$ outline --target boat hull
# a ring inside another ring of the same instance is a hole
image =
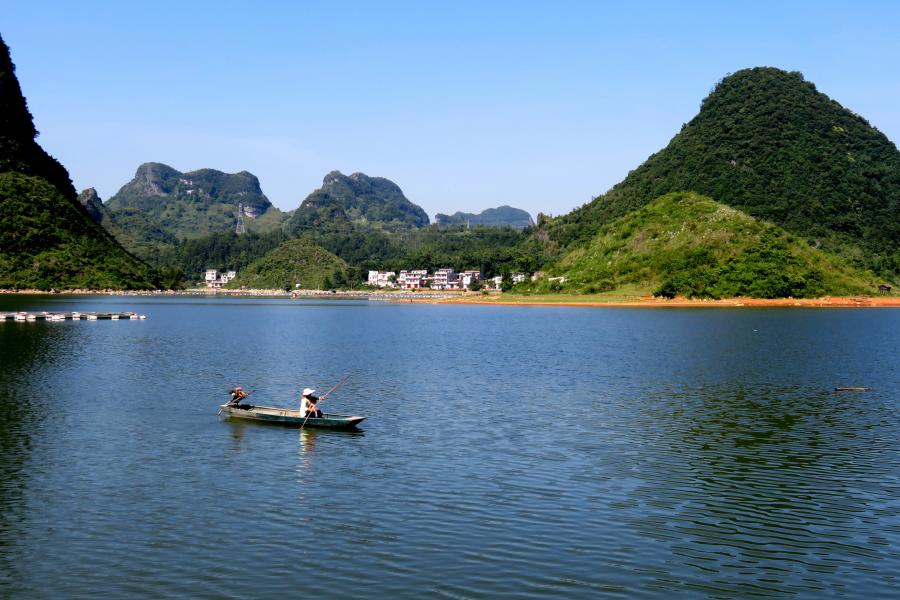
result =
[[[242,409],[227,405],[221,405],[222,411],[227,417],[248,420],[259,421],[282,424],[292,426],[298,426],[313,427],[340,428],[352,428],[366,418],[361,416],[353,416],[324,413],[322,417],[317,418],[311,417],[306,419],[299,410],[270,407],[254,406],[248,409]]]

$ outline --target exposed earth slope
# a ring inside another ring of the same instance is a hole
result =
[[[897,253],[900,242],[900,153],[894,143],[862,118],[820,92],[799,73],[770,68],[752,68],[725,77],[703,101],[699,114],[684,126],[665,148],[652,156],[607,193],[567,215],[549,221],[542,229],[552,239],[571,248],[589,241],[602,226],[664,194],[691,189],[776,225],[868,266],[876,253],[884,257]]]
[[[635,211],[602,227],[596,238],[584,248],[574,251],[556,268],[557,274],[567,276],[566,287],[587,292],[608,291],[627,283],[656,288],[658,294],[716,298],[735,297],[767,298],[836,296],[873,292],[877,283],[854,268],[847,261],[811,247],[804,241],[780,228],[690,191],[666,195]]]

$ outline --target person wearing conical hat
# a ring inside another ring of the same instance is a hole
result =
[[[322,412],[316,408],[316,404],[319,400],[319,398],[312,395],[315,391],[314,389],[310,388],[303,389],[300,411],[304,417],[321,418]]]

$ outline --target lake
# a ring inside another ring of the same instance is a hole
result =
[[[900,429],[897,417],[899,310],[854,308],[602,308],[420,305],[362,301],[162,297],[0,295],[0,310],[131,310],[148,316],[146,321],[0,322],[0,596],[23,598],[597,598],[859,597],[892,598],[900,596]],[[297,407],[304,386],[325,392],[349,374],[351,378],[322,404],[325,411],[368,416],[356,433],[310,430],[217,418],[230,386],[243,385],[258,405]],[[834,386],[867,386],[873,391],[835,393]]]

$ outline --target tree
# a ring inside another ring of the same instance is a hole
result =
[[[503,270],[502,277],[500,287],[504,293],[511,291],[514,286],[515,285],[513,281],[511,272],[508,270]]]
[[[334,272],[334,285],[337,287],[344,287],[347,283],[344,272],[339,269]]]
[[[181,290],[185,288],[184,281],[185,273],[181,268],[177,267],[163,270],[163,285],[164,289],[173,290]]]
[[[327,275],[326,274],[323,280],[322,287],[323,290],[329,290],[333,288],[334,287],[331,278]]]
[[[521,271],[527,274],[533,272],[534,260],[531,256],[522,256],[515,260]]]
[[[474,280],[469,284],[468,289],[472,291],[476,292],[480,290],[484,287],[484,284],[479,280]]]

